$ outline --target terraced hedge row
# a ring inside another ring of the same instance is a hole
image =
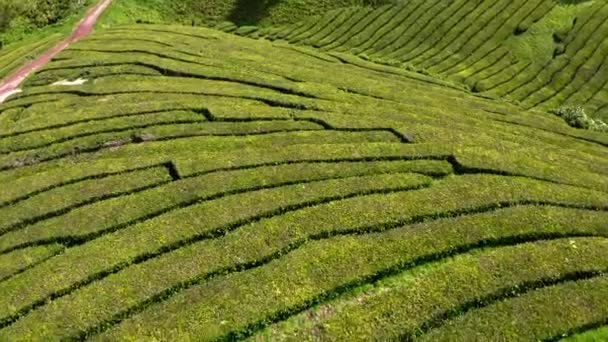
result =
[[[551,340],[565,335],[600,335],[608,317],[606,288],[608,221],[608,138],[602,133],[574,130],[557,117],[466,92],[457,86],[426,76],[340,54],[331,55],[309,48],[252,40],[203,28],[139,25],[101,31],[69,48],[29,80],[23,91],[0,106],[0,340],[241,340],[366,340],[372,337],[388,340],[448,340],[453,336],[483,340]],[[82,77],[88,81],[81,86],[53,86],[55,81]]]
[[[219,29],[250,37],[261,37],[314,47],[329,52],[349,52],[369,60],[437,76],[466,86],[473,91],[497,97],[504,97],[517,102],[529,109],[553,110],[565,105],[579,105],[596,118],[608,120],[608,74],[606,70],[608,54],[605,38],[608,31],[608,5],[602,1],[577,2],[573,3],[553,0],[516,1],[496,0],[464,0],[434,1],[412,0],[399,5],[386,5],[376,9],[360,7],[343,8],[287,26],[264,28],[223,25]]]

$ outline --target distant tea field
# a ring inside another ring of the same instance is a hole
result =
[[[375,9],[364,7],[351,7],[330,11],[320,17],[315,17],[282,27],[242,27],[235,32],[254,37],[263,36],[316,47],[326,51],[347,51],[380,63],[405,67],[444,78],[465,85],[474,91],[519,102],[527,109],[553,109],[565,104],[572,104],[584,106],[594,116],[608,121],[608,41],[608,2],[602,1],[504,0],[410,0],[398,5],[385,5]],[[225,25],[218,28],[234,32],[235,26]]]
[[[107,27],[70,46],[26,81],[21,91],[0,105],[0,341],[559,341],[605,341],[608,336],[608,132],[573,128],[549,109],[578,104],[594,119],[608,116],[607,58],[608,6],[598,1],[583,2],[475,0],[431,1],[413,0],[377,8],[348,7],[286,26],[259,27],[222,24],[215,28],[173,25],[138,24]],[[557,38],[530,44],[529,32],[574,14]],[[564,46],[555,56],[547,47]]]

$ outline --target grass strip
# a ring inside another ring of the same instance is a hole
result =
[[[123,170],[137,169],[133,165],[144,167],[151,165],[159,165],[175,159],[184,177],[199,172],[227,171],[242,168],[308,162],[378,161],[415,160],[421,159],[446,160],[450,155],[450,149],[446,145],[426,144],[379,143],[368,143],[362,144],[352,143],[350,144],[314,144],[279,146],[266,146],[255,148],[245,148],[240,150],[213,152],[200,152],[195,155],[190,153],[162,154],[136,154],[137,150],[124,153],[119,149],[114,151],[106,150],[102,153],[95,154],[95,159],[78,157],[57,160],[5,171],[0,174],[0,182],[22,186],[26,190],[30,189],[27,185],[29,181],[36,183],[37,175],[43,175],[50,180],[40,179],[41,184],[57,184],[54,182],[76,179],[106,172],[114,173]],[[10,187],[6,189],[22,194],[21,190]],[[191,152],[196,146],[186,147]],[[65,171],[65,177],[60,176]],[[187,166],[190,171],[183,169]]]
[[[2,183],[7,184],[1,193],[3,202],[0,204],[0,208],[16,204],[29,198],[58,188],[94,179],[101,179],[111,176],[149,168],[162,166],[165,162],[158,162],[153,158],[149,158],[153,161],[143,160],[139,160],[135,164],[126,160],[113,160],[111,163],[106,160],[77,163],[66,163],[52,167],[40,168],[32,170],[25,170],[30,172],[22,174],[8,175],[6,178],[2,179]],[[141,165],[137,167],[133,167],[133,165]]]

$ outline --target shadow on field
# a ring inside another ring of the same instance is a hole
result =
[[[228,18],[231,21],[238,25],[255,25],[267,15],[269,9],[280,2],[280,0],[236,0],[235,4]]]

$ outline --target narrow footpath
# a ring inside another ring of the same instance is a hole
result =
[[[85,37],[90,34],[98,19],[103,12],[110,4],[113,0],[100,0],[98,4],[88,11],[84,18],[78,23],[68,38],[62,41],[35,59],[27,63],[10,75],[0,83],[0,104],[10,96],[21,91],[17,88],[29,75],[43,66],[59,53],[75,42]]]

